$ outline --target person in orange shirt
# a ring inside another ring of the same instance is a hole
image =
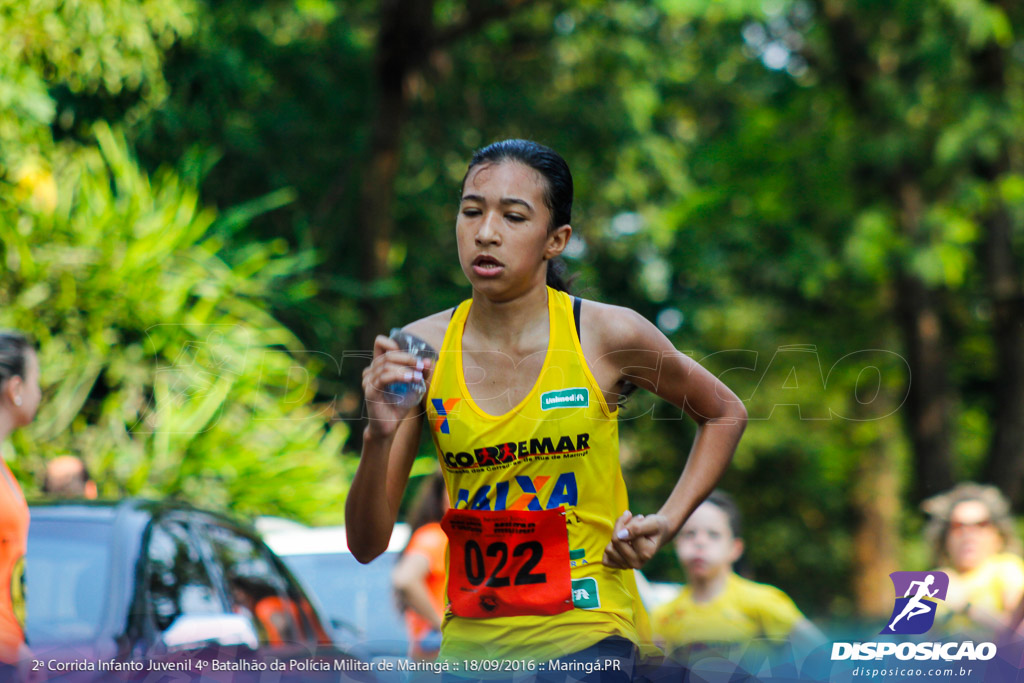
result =
[[[292,600],[281,595],[271,586],[264,581],[257,578],[246,576],[232,576],[230,582],[235,612],[253,618],[259,634],[261,642],[271,646],[279,646],[289,643],[299,642],[299,626],[301,619],[298,608]]]
[[[413,533],[392,573],[392,582],[400,603],[405,609],[405,616],[410,645],[409,657],[421,660],[432,660],[436,658],[440,645],[440,633],[444,611],[445,573],[445,555],[447,547],[447,537],[441,527],[440,521],[450,506],[442,475],[438,472],[429,477],[419,490],[410,519]]]
[[[0,486],[0,681],[15,680],[20,663],[28,664],[29,656],[24,633],[25,605],[24,580],[24,558],[26,550],[29,522],[29,510],[20,486],[1,457],[0,476],[4,481]],[[41,399],[38,358],[33,345],[24,334],[16,331],[0,331],[0,444],[4,443],[16,429],[30,424],[34,418]]]

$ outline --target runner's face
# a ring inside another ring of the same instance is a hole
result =
[[[742,541],[734,537],[730,528],[727,514],[720,508],[712,503],[705,502],[700,505],[683,526],[675,541],[676,552],[687,573],[690,580],[708,579],[731,571],[733,563],[738,559],[742,552]]]
[[[506,161],[499,163],[486,163],[474,167],[466,178],[456,226],[460,265],[474,288],[493,294],[507,293],[515,295],[546,280],[546,248],[549,242],[550,212],[545,202],[546,181],[536,170],[517,162]]]
[[[986,505],[979,501],[964,501],[955,506],[950,516],[950,524],[946,539],[947,552],[956,571],[969,571],[1000,551],[1003,545],[1001,536],[993,521]]]

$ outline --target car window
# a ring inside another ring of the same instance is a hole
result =
[[[263,645],[279,646],[291,643],[311,644],[327,639],[320,636],[319,624],[304,596],[292,586],[288,578],[281,572],[263,545],[230,529],[216,525],[208,525],[203,535],[209,543],[216,562],[223,572],[233,605],[233,611],[250,616]]]
[[[177,618],[184,615],[224,614],[225,609],[203,562],[199,549],[182,523],[171,520],[161,520],[152,526],[146,553],[147,561],[147,589],[158,629],[165,632]]]
[[[391,573],[400,553],[387,551],[368,565],[362,565],[349,553],[319,553],[288,555],[282,557],[294,574],[300,577],[317,596],[327,618],[339,629],[338,639],[343,641],[372,642],[376,651],[403,654],[407,651],[406,627],[403,615],[397,607],[392,591]]]
[[[33,520],[30,526],[26,558],[26,590],[27,598],[26,635],[31,643],[85,640],[97,635],[108,595],[111,529],[108,523],[64,520]]]

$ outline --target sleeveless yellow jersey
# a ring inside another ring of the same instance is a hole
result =
[[[586,364],[575,327],[571,296],[548,288],[549,345],[538,380],[522,401],[505,415],[489,415],[473,402],[471,391],[484,392],[480,368],[463,368],[462,337],[472,300],[465,301],[453,312],[427,395],[427,417],[454,510],[541,511],[563,507],[568,542],[572,603],[559,614],[471,618],[445,613],[441,659],[547,659],[578,651],[610,636],[622,636],[638,644],[647,639],[649,625],[638,596],[633,572],[608,568],[600,562],[617,518],[629,507],[620,467],[617,419]]]

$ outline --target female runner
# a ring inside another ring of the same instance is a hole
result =
[[[470,666],[462,675],[478,675],[472,661],[488,660],[512,669],[525,660],[584,667],[591,656],[615,655],[628,665],[650,634],[632,574],[669,541],[717,482],[729,462],[745,426],[746,412],[738,398],[710,373],[676,349],[654,325],[630,309],[570,297],[551,266],[571,238],[572,177],[564,160],[553,150],[529,141],[506,139],[476,152],[464,179],[456,229],[460,265],[472,286],[472,297],[457,307],[416,321],[403,328],[440,350],[436,365],[400,351],[395,341],[379,335],[363,383],[369,417],[360,462],[346,502],[348,545],[357,559],[367,563],[386,549],[425,421],[428,425],[438,453],[452,507],[443,524],[449,537],[448,588],[440,660]],[[631,514],[619,464],[616,405],[630,383],[649,390],[686,412],[699,426],[680,478],[661,510],[651,515]],[[389,403],[388,384],[425,381],[429,388],[418,411]]]

